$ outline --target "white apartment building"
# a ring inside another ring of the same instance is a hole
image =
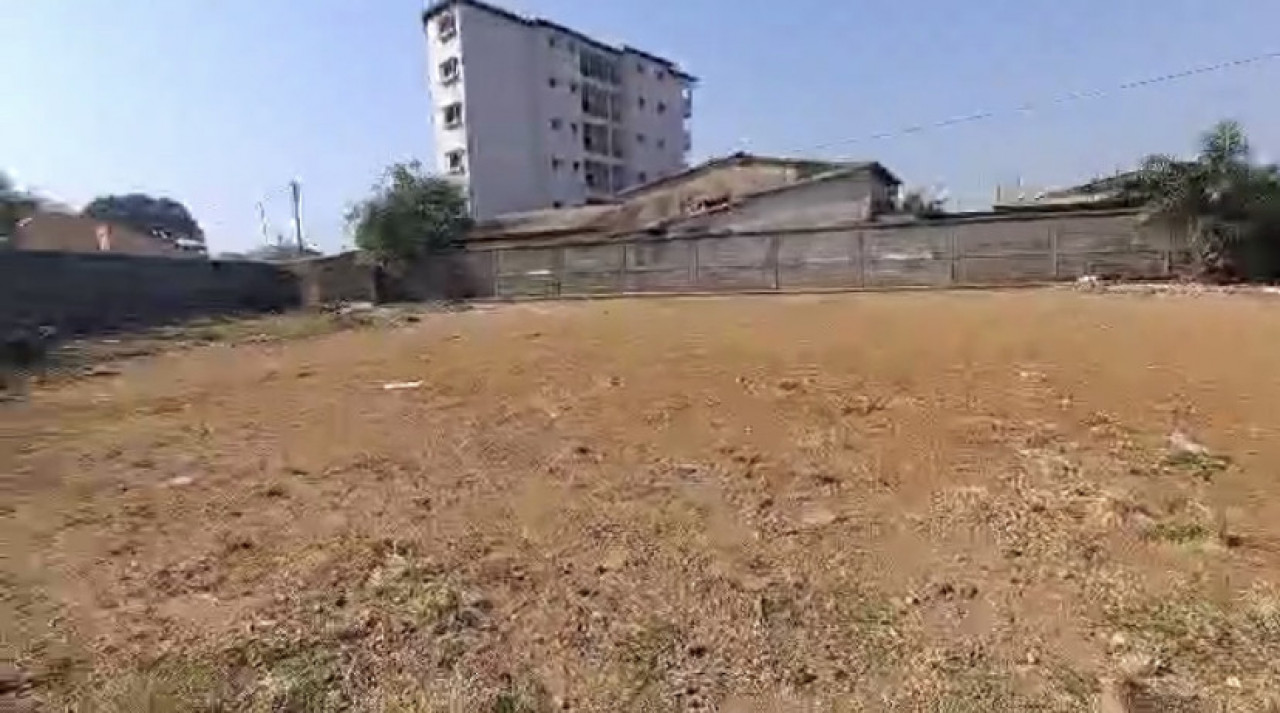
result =
[[[505,213],[579,205],[608,199],[621,190],[683,171],[690,148],[691,92],[696,80],[670,61],[627,46],[616,47],[543,19],[527,18],[478,0],[440,0],[423,13],[427,38],[437,170],[466,183],[474,216],[482,219]]]

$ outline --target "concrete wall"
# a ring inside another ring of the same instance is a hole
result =
[[[19,325],[53,325],[67,333],[87,333],[162,323],[203,315],[222,313],[281,310],[299,304],[298,280],[285,268],[265,263],[216,261],[129,256],[5,250],[0,253],[0,333]]]
[[[374,302],[378,299],[376,274],[372,266],[362,261],[358,252],[353,251],[337,255],[300,260],[284,264],[297,278],[302,306],[313,307],[335,302]]]
[[[1168,275],[1172,265],[1181,261],[1181,249],[1163,229],[1140,225],[1133,212],[1077,214],[985,216],[936,223],[799,230],[657,239],[649,238],[590,244],[493,249],[492,294],[502,297],[538,297],[627,292],[775,290],[791,289],[1023,284],[1076,278],[1088,274],[1134,278],[1153,278]]]

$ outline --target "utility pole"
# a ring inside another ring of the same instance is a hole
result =
[[[296,179],[290,182],[296,244],[300,256],[305,249],[303,238],[303,233],[301,213],[301,189],[300,184]]]
[[[263,245],[269,245],[271,241],[269,234],[267,219],[266,217],[264,204],[261,201],[256,204],[263,241]]]

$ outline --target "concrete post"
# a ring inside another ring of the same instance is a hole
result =
[[[867,264],[866,233],[862,231],[858,231],[854,242],[854,246],[856,250],[856,261],[857,283],[858,287],[867,287]]]
[[[947,234],[947,241],[949,256],[949,285],[955,286],[961,279],[960,268],[959,262],[960,260],[960,248],[956,230],[950,229]]]
[[[770,262],[772,263],[773,281],[773,288],[775,291],[781,289],[780,280],[779,255],[781,236],[776,234],[769,237],[769,244],[766,256],[766,271]]]
[[[1049,232],[1051,271],[1052,278],[1056,281],[1061,278],[1060,265],[1059,242],[1059,231],[1057,227],[1050,227]]]
[[[563,284],[565,264],[565,248],[562,247],[554,249],[552,263],[552,274],[554,281],[555,296],[560,297],[563,293]]]
[[[693,238],[688,240],[690,248],[689,264],[690,274],[690,288],[695,290],[700,287],[699,264],[699,246],[702,241],[701,239]]]

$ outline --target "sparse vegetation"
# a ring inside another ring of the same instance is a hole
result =
[[[1188,473],[1202,480],[1210,480],[1216,475],[1226,470],[1230,465],[1230,459],[1224,456],[1192,451],[1179,451],[1169,455],[1164,459],[1163,463],[1167,468]]]
[[[276,318],[175,327],[157,356],[90,378],[37,385],[29,405],[0,409],[0,460],[8,493],[0,531],[6,550],[0,636],[23,681],[4,690],[51,710],[473,712],[752,710],[1091,710],[1108,694],[1217,710],[1263,711],[1280,693],[1280,561],[1275,482],[1278,383],[1269,376],[1280,327],[1275,305],[1255,297],[1143,297],[1051,290],[996,294],[911,294],[525,304],[457,314],[422,314],[419,324],[367,309],[362,328],[276,324]]]

